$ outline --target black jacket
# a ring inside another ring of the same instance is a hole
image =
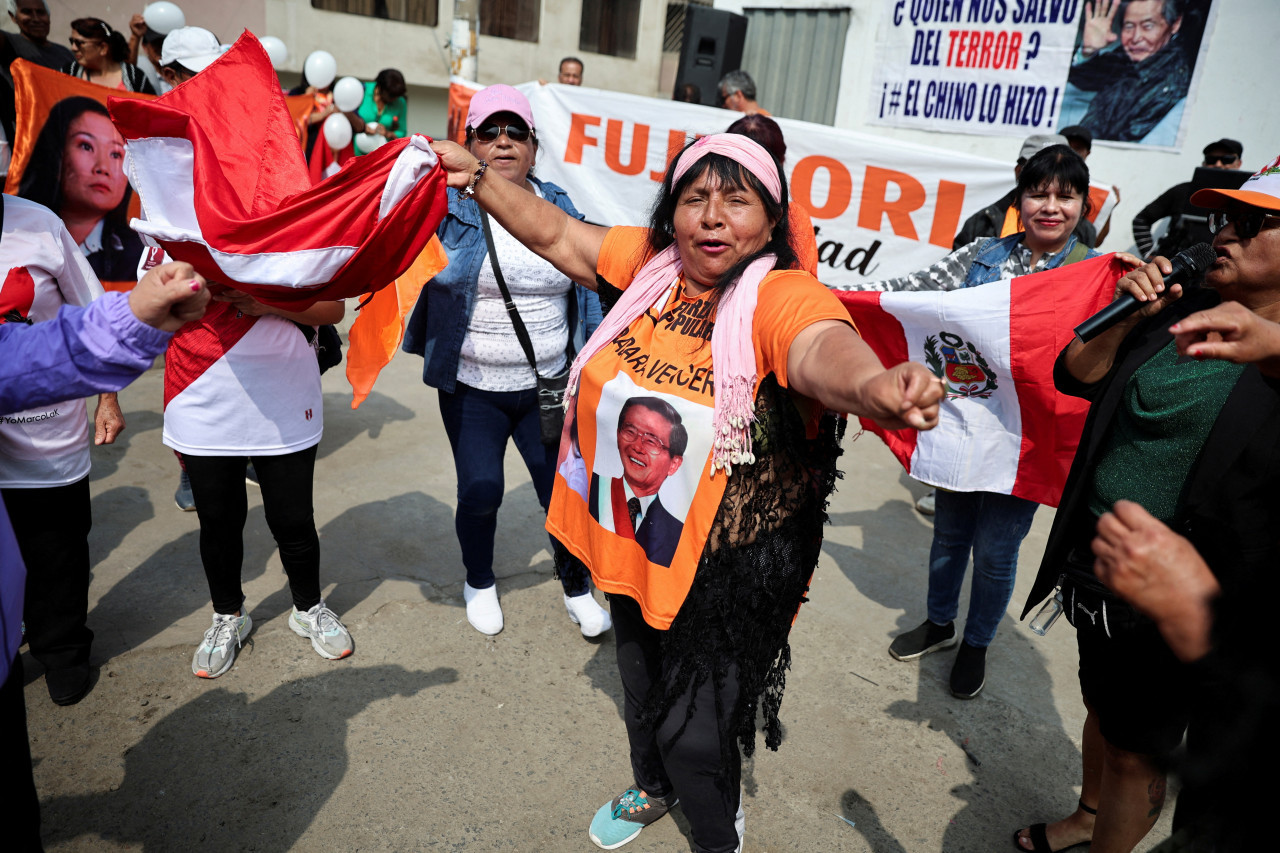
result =
[[[1180,516],[1171,527],[1192,542],[1226,589],[1258,571],[1275,572],[1280,551],[1276,533],[1280,525],[1280,383],[1264,377],[1253,364],[1245,368],[1219,414],[1192,469]],[[1095,521],[1088,505],[1091,474],[1128,382],[1135,370],[1172,340],[1168,326],[1185,316],[1219,303],[1217,293],[1207,289],[1190,293],[1154,317],[1141,321],[1121,343],[1111,372],[1099,382],[1088,386],[1068,374],[1061,353],[1054,370],[1055,384],[1060,392],[1090,400],[1091,406],[1037,576],[1022,614],[1023,618],[1053,590],[1072,547],[1087,547],[1094,536]],[[1160,476],[1159,460],[1153,460],[1149,475]]]

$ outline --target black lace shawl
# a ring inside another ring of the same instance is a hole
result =
[[[756,398],[753,450],[757,458],[753,465],[735,467],[712,525],[690,591],[662,641],[664,670],[641,709],[640,725],[656,729],[686,690],[694,694],[710,678],[716,686],[717,703],[729,669],[736,668],[739,690],[735,708],[716,707],[721,732],[722,767],[737,767],[734,754],[739,744],[747,757],[755,751],[757,712],[762,712],[766,747],[776,751],[782,738],[778,715],[790,663],[789,630],[808,589],[819,555],[828,499],[834,489],[844,420],[829,412],[823,413],[816,438],[808,439],[800,405],[815,405],[792,397],[771,374],[763,380]],[[556,559],[560,574],[586,570],[577,559]]]

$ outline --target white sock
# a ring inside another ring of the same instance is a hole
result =
[[[481,589],[477,589],[464,582],[463,594],[468,621],[477,630],[487,635],[495,635],[504,629],[503,617],[496,590],[496,585]]]

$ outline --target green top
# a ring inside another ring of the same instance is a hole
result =
[[[1166,524],[1175,520],[1182,506],[1184,488],[1192,468],[1213,425],[1244,367],[1221,360],[1199,360],[1179,357],[1172,341],[1136,370],[1127,383],[1117,414],[1100,451],[1089,497],[1089,506],[1095,517],[1099,517],[1121,499],[1133,500]]]
[[[378,110],[374,100],[375,82],[366,82],[364,98],[357,111],[358,115],[367,123],[376,122],[388,130],[387,141],[406,137],[407,133],[407,100],[403,96],[395,100],[381,111]],[[365,153],[355,146],[356,155]]]

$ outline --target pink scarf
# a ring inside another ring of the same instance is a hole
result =
[[[720,301],[711,340],[713,368],[715,372],[714,393],[712,476],[719,470],[731,475],[733,465],[753,464],[751,428],[754,418],[754,394],[757,378],[753,333],[753,321],[760,283],[777,261],[771,253],[752,262],[736,281],[727,286]],[[683,269],[675,242],[647,261],[572,364],[565,402],[576,396],[581,370],[591,358],[624,331],[665,293]],[[673,185],[702,157],[714,152],[731,158],[757,177],[777,202],[781,197],[780,179],[773,158],[761,145],[740,134],[718,134],[701,138],[681,155],[673,175]]]

